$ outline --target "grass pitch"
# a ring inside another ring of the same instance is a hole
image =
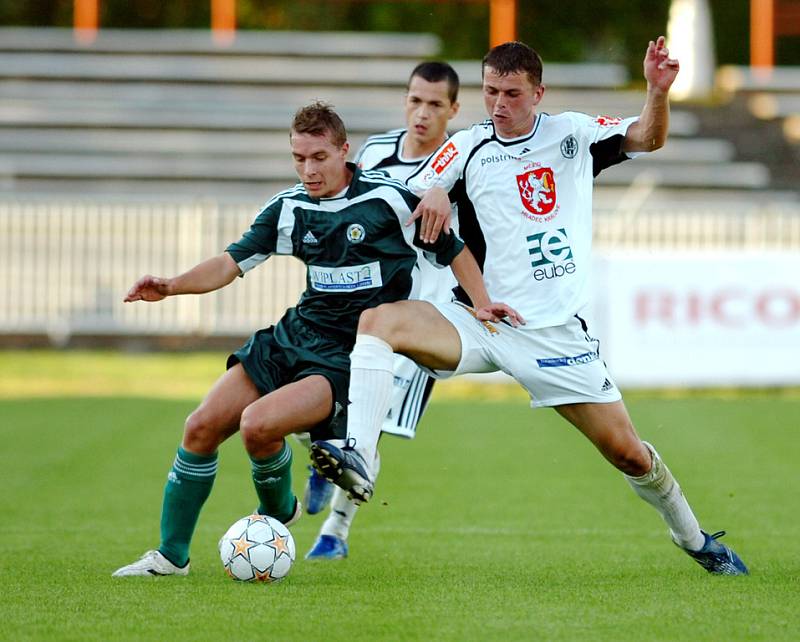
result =
[[[134,397],[116,393],[106,376],[98,396],[61,396],[56,385],[37,398],[10,391],[25,372],[8,366],[19,357],[0,355],[0,427],[3,491],[0,495],[0,639],[5,640],[504,640],[800,640],[797,607],[800,601],[800,519],[797,515],[800,399],[776,395],[675,399],[632,395],[628,406],[642,436],[654,443],[679,480],[706,530],[729,529],[726,539],[752,568],[750,578],[712,578],[671,544],[659,516],[632,493],[619,474],[601,459],[586,440],[549,410],[531,411],[520,394],[500,401],[453,400],[440,393],[425,415],[417,440],[383,439],[383,468],[374,500],[357,515],[350,539],[351,557],[343,562],[311,563],[302,560],[324,516],[305,516],[293,529],[299,556],[287,581],[273,586],[235,583],[223,574],[215,543],[227,527],[256,504],[247,459],[237,437],[223,446],[215,489],[201,517],[192,548],[192,572],[188,578],[111,579],[111,572],[157,544],[161,494],[184,419],[199,399],[165,399],[157,368],[143,371],[158,394]],[[37,376],[51,382],[81,368],[48,355]],[[302,493],[307,457],[295,448],[295,488]],[[186,363],[173,358],[173,369]]]

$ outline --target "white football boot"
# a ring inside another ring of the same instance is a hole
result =
[[[188,562],[182,567],[175,566],[157,550],[150,550],[143,555],[140,559],[133,563],[120,568],[113,573],[111,577],[154,576],[177,575],[183,576],[188,575],[190,565]]]

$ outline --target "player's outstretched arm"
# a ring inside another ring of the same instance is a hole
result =
[[[450,267],[459,284],[466,292],[473,304],[478,318],[483,321],[492,321],[497,322],[506,317],[515,326],[526,323],[521,315],[512,308],[502,303],[491,302],[479,268],[470,250],[465,246],[451,263]]]
[[[650,40],[644,60],[644,76],[647,82],[647,92],[646,101],[638,121],[628,128],[623,145],[623,152],[652,151],[663,146],[667,139],[669,124],[669,91],[679,71],[679,61],[669,57],[669,51],[662,35],[654,42]]]
[[[124,302],[145,301],[153,302],[162,300],[168,296],[183,294],[200,294],[216,290],[229,284],[240,272],[239,267],[227,252],[202,262],[181,275],[171,278],[164,278],[147,275],[135,282],[126,295]]]
[[[413,224],[415,220],[421,217],[420,238],[424,243],[433,243],[438,237],[440,232],[449,232],[452,212],[448,194],[444,188],[438,187],[433,187],[426,191],[420,202],[412,213],[411,217],[406,222],[407,226]]]

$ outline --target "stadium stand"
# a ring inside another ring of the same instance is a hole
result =
[[[0,337],[38,337],[59,345],[76,336],[142,338],[146,342],[205,337],[242,335],[274,318],[295,299],[303,283],[302,271],[293,259],[274,259],[257,277],[207,297],[181,297],[154,308],[120,305],[119,298],[144,265],[155,273],[174,273],[217,251],[246,228],[262,201],[295,180],[288,149],[287,128],[295,108],[316,98],[333,103],[344,118],[355,150],[368,134],[399,126],[403,122],[401,97],[410,69],[421,59],[437,55],[438,40],[428,34],[323,33],[240,33],[229,47],[215,47],[208,32],[101,31],[91,47],[75,44],[69,30],[0,28],[0,292]],[[672,108],[670,143],[658,153],[608,169],[599,177],[594,199],[598,246],[700,248],[740,247],[795,249],[800,247],[796,186],[789,180],[776,184],[772,157],[750,142],[743,146],[731,132],[762,136],[750,112],[679,106]],[[621,65],[563,65],[546,63],[544,79],[548,89],[540,109],[553,114],[568,109],[594,114],[634,115],[642,108],[642,89],[628,89],[629,78]],[[456,63],[464,83],[454,130],[484,119],[478,60]]]
[[[429,34],[319,33],[288,32],[240,33],[229,47],[215,47],[208,31],[102,31],[90,47],[75,43],[68,29],[0,29],[0,186],[5,192],[202,194],[211,197],[259,198],[294,177],[286,150],[285,128],[296,106],[320,97],[334,103],[347,122],[354,148],[370,133],[395,127],[401,121],[400,92],[415,61],[435,54],[439,43]],[[668,188],[762,189],[770,186],[769,170],[760,162],[741,162],[728,141],[703,139],[695,113],[675,108],[672,117],[672,140],[666,151],[603,173],[600,185],[623,189],[637,176],[655,182],[654,198]],[[641,92],[622,89],[629,80],[623,67],[611,64],[562,65],[547,63],[544,111],[555,113],[568,109],[614,115],[636,114],[641,107]],[[484,118],[480,93],[480,65],[476,60],[456,63],[464,85],[461,98],[462,111],[453,126],[462,127]]]
[[[724,66],[719,69],[716,79],[716,83],[720,91],[732,101],[737,97],[743,97],[751,114],[760,119],[770,121],[776,120],[780,122],[785,139],[796,147],[796,160],[800,162],[800,67],[793,66],[750,69],[746,67],[736,66]]]

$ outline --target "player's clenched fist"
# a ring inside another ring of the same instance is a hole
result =
[[[170,279],[146,275],[139,279],[130,289],[123,302],[146,301],[153,302],[162,300],[170,294],[169,287]]]

